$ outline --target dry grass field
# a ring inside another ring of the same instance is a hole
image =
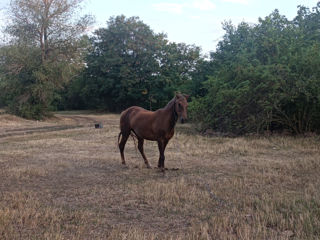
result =
[[[0,239],[127,239],[131,240],[152,239],[320,239],[320,136],[300,137],[245,137],[233,138],[207,137],[195,134],[190,125],[178,125],[174,138],[170,141],[166,150],[166,166],[170,169],[164,173],[158,170],[145,168],[142,158],[135,149],[132,139],[128,141],[125,152],[128,168],[122,166],[117,145],[119,115],[71,112],[56,114],[54,118],[41,122],[25,120],[5,114],[0,114]],[[157,145],[153,142],[145,142],[145,152],[152,165],[157,167],[158,155]],[[94,129],[95,122],[103,123],[103,129]]]

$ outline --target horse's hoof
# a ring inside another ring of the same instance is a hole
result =
[[[166,172],[164,171],[168,170],[168,168],[158,167],[158,169],[162,172]]]
[[[172,168],[169,170],[176,171],[181,170],[178,168]]]
[[[145,166],[149,169],[152,169],[151,165],[149,165]]]
[[[122,163],[122,167],[126,169],[130,168],[129,167],[129,166],[125,164],[127,163]]]

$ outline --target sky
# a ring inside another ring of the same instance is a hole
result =
[[[107,22],[110,17],[123,14],[127,17],[138,16],[145,24],[149,25],[154,32],[159,33],[166,33],[169,40],[176,42],[183,42],[187,44],[192,44],[201,47],[203,54],[214,51],[219,40],[221,40],[224,33],[222,26],[222,22],[230,20],[235,25],[243,21],[254,24],[258,22],[259,17],[263,18],[270,14],[275,9],[277,9],[290,20],[296,16],[298,5],[303,5],[310,8],[314,7],[319,0],[85,0],[83,4],[83,8],[82,12],[95,16],[96,22],[93,28],[107,27]],[[0,25],[3,25],[5,21],[1,10],[8,4],[9,0],[0,0]]]

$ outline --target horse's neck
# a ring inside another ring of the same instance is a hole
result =
[[[168,113],[169,117],[168,120],[169,122],[169,130],[171,130],[175,127],[178,117],[176,112],[175,111],[175,98],[173,98],[166,106],[164,109],[167,115]]]

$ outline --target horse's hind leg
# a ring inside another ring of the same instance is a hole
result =
[[[124,151],[125,145],[130,134],[131,133],[127,134],[129,133],[122,133],[121,141],[120,141],[119,145],[120,155],[121,153],[122,164],[126,165],[124,164],[126,164],[124,155]]]
[[[144,147],[143,149],[144,139],[142,138],[138,138],[138,148],[142,156],[147,167],[147,168],[151,168],[151,166],[148,161],[144,153]]]

